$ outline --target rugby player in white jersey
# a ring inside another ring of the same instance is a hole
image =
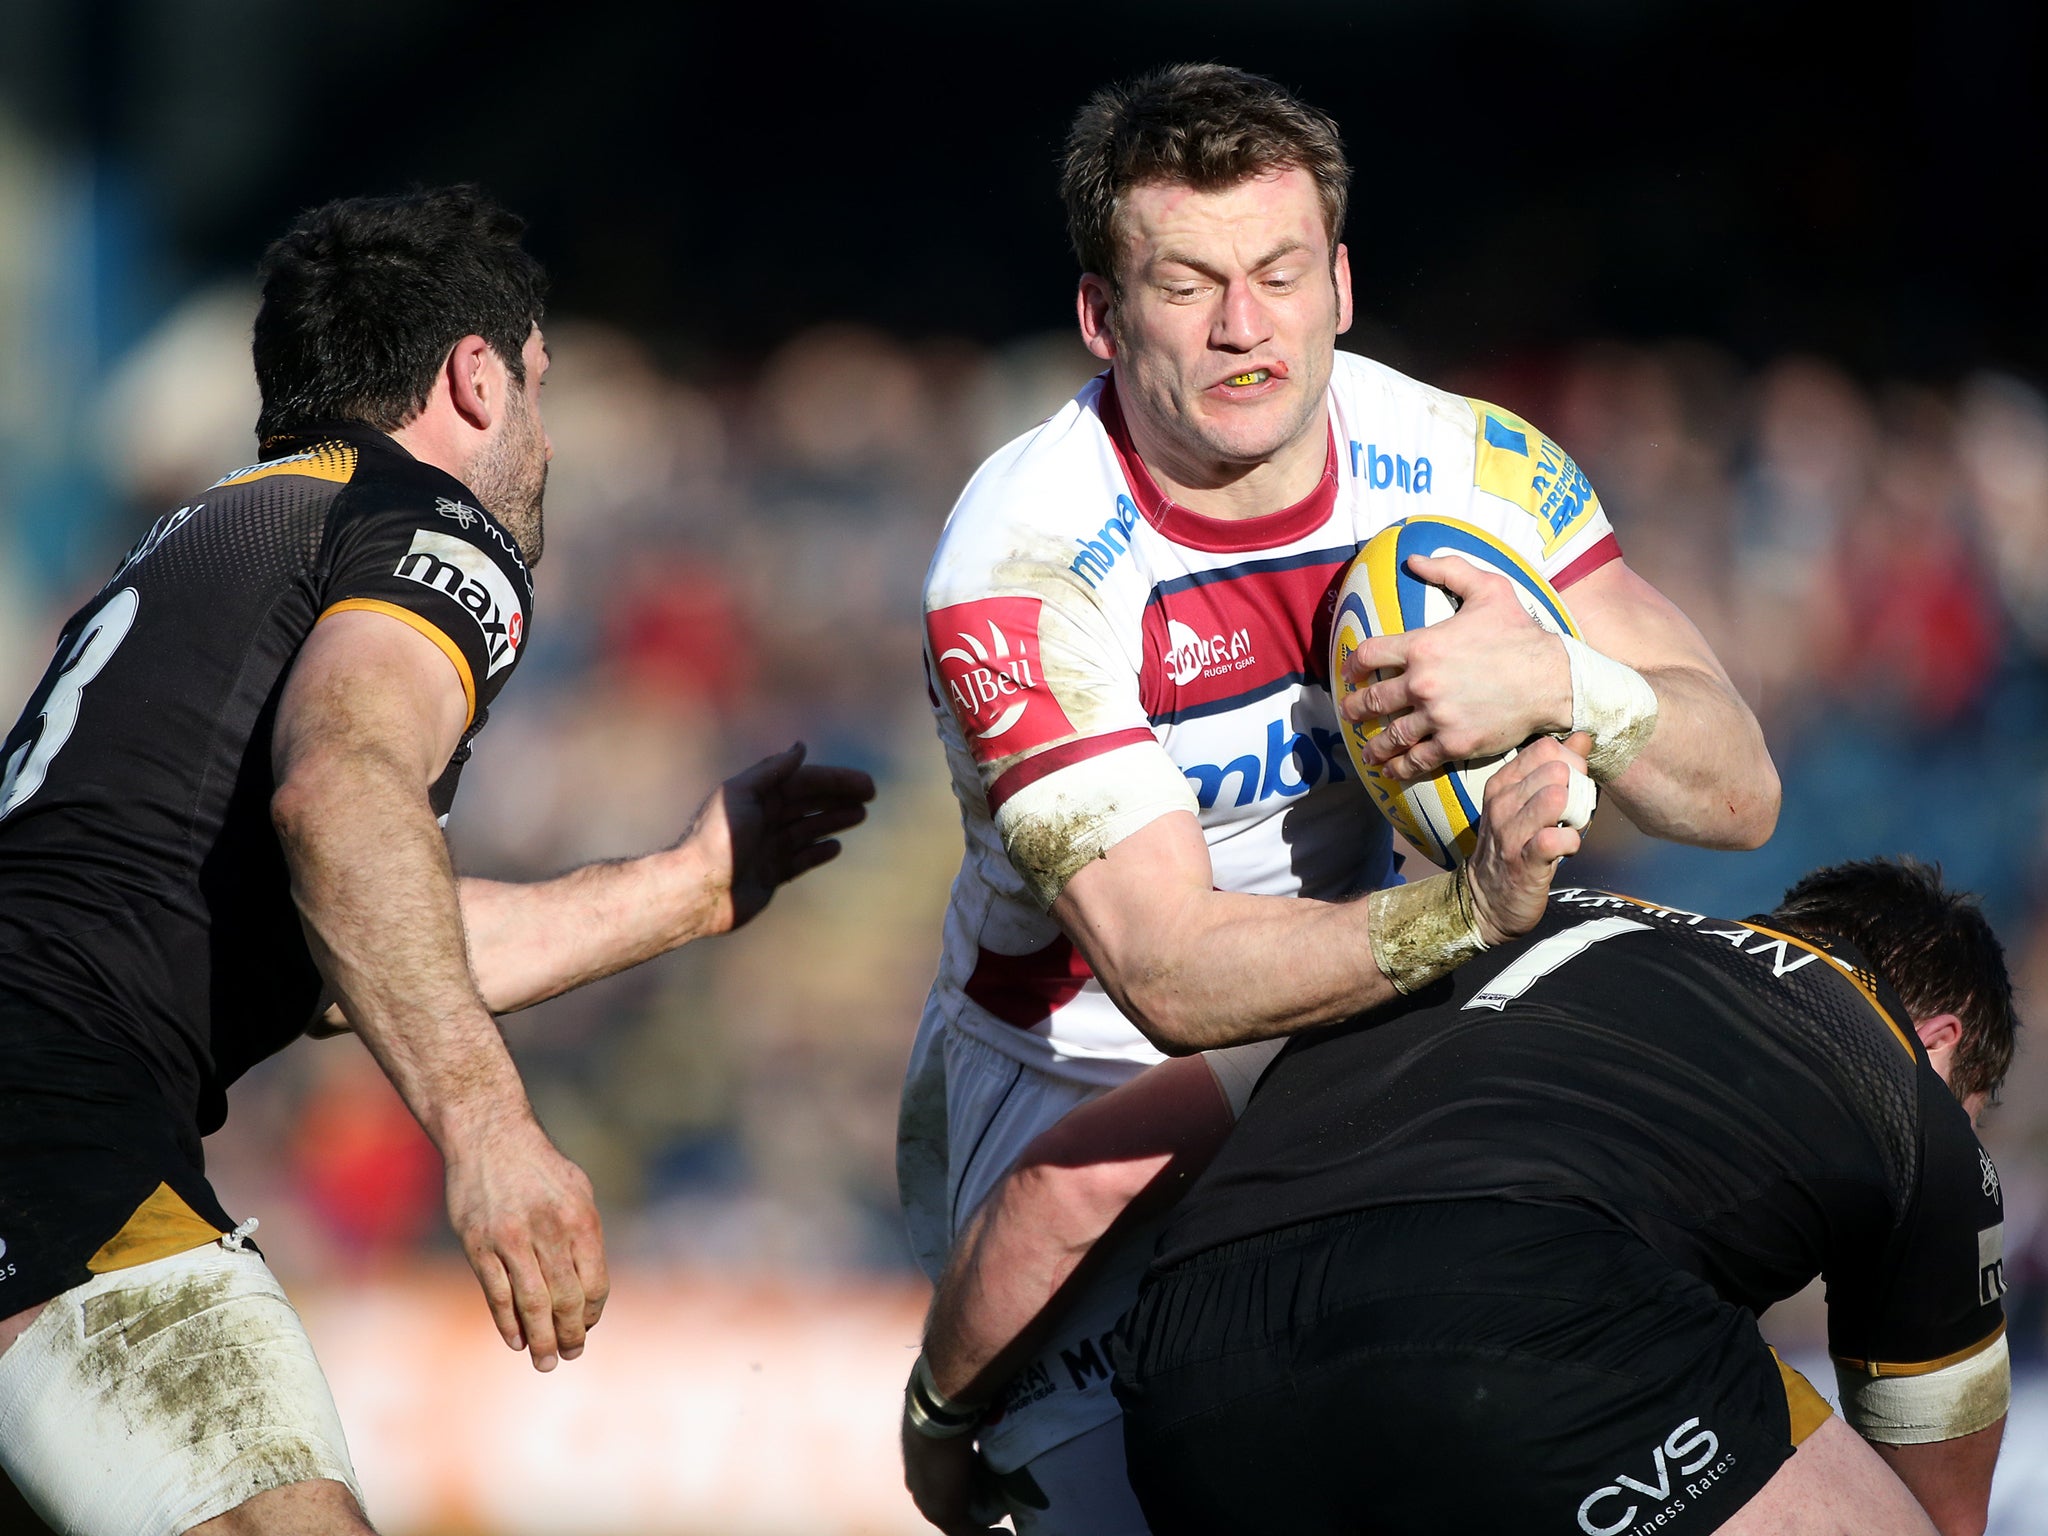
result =
[[[1429,980],[1510,930],[1463,872],[1397,887],[1390,837],[1345,760],[1325,657],[1335,583],[1358,546],[1382,527],[1419,512],[1460,518],[1505,542],[1565,594],[1585,641],[1565,643],[1531,623],[1506,580],[1450,557],[1410,567],[1463,600],[1457,616],[1420,634],[1367,642],[1347,711],[1396,717],[1375,748],[1391,772],[1424,777],[1442,763],[1576,730],[1608,797],[1645,832],[1712,846],[1755,847],[1771,833],[1779,786],[1758,726],[1696,628],[1626,565],[1596,495],[1563,451],[1511,411],[1430,388],[1334,346],[1352,311],[1343,226],[1349,172],[1334,123],[1269,82],[1222,66],[1177,66],[1098,94],[1076,118],[1064,174],[1083,340],[1109,367],[1056,416],[984,464],[951,515],[926,580],[927,670],[968,844],[904,1091],[898,1169],[915,1252],[936,1277],[958,1232],[1030,1140],[1075,1107],[1172,1054],[1219,1050],[1335,1020]],[[1054,1341],[989,1403],[919,1366],[907,1398],[905,1446],[913,1492],[946,1529],[978,1529],[955,1499],[972,1442],[1020,1532],[1139,1533],[1101,1343],[1134,1293],[1151,1234],[1133,1231],[1098,1265]],[[1189,1123],[1227,1121],[1238,1073],[1226,1051],[1181,1096]],[[1550,747],[1528,764],[1526,794],[1562,792],[1566,754]]]

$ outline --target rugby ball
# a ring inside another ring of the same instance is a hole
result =
[[[1451,616],[1459,601],[1445,590],[1421,581],[1405,568],[1410,557],[1455,555],[1509,578],[1530,618],[1552,633],[1579,637],[1568,610],[1546,580],[1499,540],[1477,527],[1449,518],[1418,515],[1384,528],[1359,550],[1341,581],[1331,639],[1331,680],[1339,701],[1351,690],[1343,672],[1351,654],[1366,637],[1408,633]],[[1348,755],[1377,807],[1409,843],[1446,870],[1464,862],[1475,848],[1485,783],[1515,752],[1450,764],[1429,780],[1404,785],[1386,776],[1367,754],[1367,744],[1387,726],[1386,716],[1355,723],[1338,715]],[[1591,813],[1593,785],[1574,783],[1571,824],[1582,826]]]

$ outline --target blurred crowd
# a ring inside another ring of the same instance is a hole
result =
[[[618,1259],[845,1273],[907,1266],[892,1177],[895,1101],[960,847],[920,670],[917,591],[950,502],[984,455],[1056,408],[1093,369],[1076,341],[1059,336],[993,349],[830,326],[806,331],[745,372],[721,357],[658,357],[616,329],[556,317],[544,410],[556,447],[532,648],[471,764],[450,830],[466,871],[519,879],[672,841],[717,779],[792,740],[876,774],[881,799],[841,861],[785,892],[751,929],[505,1021],[544,1122],[594,1178]],[[1619,345],[1450,369],[1420,367],[1382,336],[1379,356],[1534,419],[1575,455],[1601,493],[1630,562],[1692,615],[1762,716],[1787,786],[1777,838],[1757,855],[1711,855],[1653,845],[1606,816],[1572,878],[1639,889],[1701,910],[1756,911],[1812,863],[1913,851],[1982,893],[2029,995],[2048,995],[2042,801],[2048,782],[2048,400],[2023,381],[1986,375],[1939,387],[1855,379],[1824,360],[1790,355],[1752,368],[1705,344]],[[57,627],[140,526],[253,454],[246,339],[253,298],[237,288],[191,298],[106,373],[92,427],[92,495],[0,499],[0,683],[10,715],[41,669]],[[436,1159],[359,1046],[346,1039],[287,1052],[247,1080],[209,1156],[229,1208],[261,1218],[285,1274],[377,1269],[445,1244]],[[2017,1352],[2040,1355],[2048,1284],[2048,1065],[2026,1048],[1986,1134],[2004,1167]]]

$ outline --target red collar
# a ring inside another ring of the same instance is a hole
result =
[[[1157,531],[1178,544],[1207,552],[1234,553],[1277,547],[1292,542],[1322,526],[1333,510],[1337,493],[1337,455],[1333,428],[1329,429],[1325,468],[1315,487],[1303,499],[1284,509],[1246,519],[1216,518],[1193,511],[1170,500],[1159,487],[1133,447],[1111,374],[1105,374],[1097,408],[1126,482],[1141,514]]]

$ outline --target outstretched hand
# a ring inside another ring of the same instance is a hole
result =
[[[1581,733],[1565,744],[1547,736],[1536,739],[1494,773],[1486,784],[1478,840],[1466,872],[1480,933],[1488,945],[1500,944],[1531,930],[1544,914],[1551,884],[1560,861],[1581,848],[1581,832],[1563,825],[1573,773],[1584,774],[1587,738]]]
[[[739,928],[765,908],[779,886],[838,856],[842,846],[835,835],[860,823],[876,790],[871,776],[855,768],[805,763],[806,746],[800,741],[782,753],[766,758],[726,780],[703,804],[684,839],[712,871],[711,907],[706,930],[713,933]]]
[[[1569,729],[1572,712],[1570,667],[1559,638],[1540,627],[1523,607],[1513,581],[1455,555],[1409,558],[1407,569],[1414,577],[1445,590],[1460,603],[1457,612],[1439,623],[1397,635],[1366,637],[1348,660],[1345,679],[1354,689],[1340,701],[1341,713],[1354,722],[1392,716],[1366,749],[1391,777],[1408,783],[1429,777],[1449,762],[1498,754],[1539,733]],[[1390,674],[1372,681],[1375,670]]]

